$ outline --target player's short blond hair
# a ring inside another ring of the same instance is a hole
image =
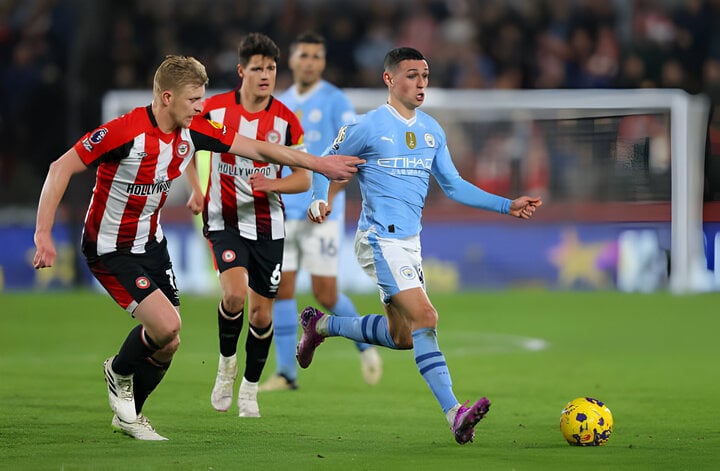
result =
[[[156,98],[164,91],[169,90],[176,91],[180,88],[186,85],[202,86],[207,85],[209,81],[206,70],[203,64],[193,57],[176,55],[168,55],[159,66],[154,76],[153,87],[153,93]]]

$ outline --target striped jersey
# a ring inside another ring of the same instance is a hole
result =
[[[300,94],[295,84],[279,96],[280,100],[292,110],[299,118],[305,132],[304,141],[309,153],[320,156],[332,143],[340,128],[344,125],[355,121],[356,117],[354,109],[349,99],[340,89],[325,80],[321,80],[306,93]],[[312,189],[302,193],[284,195],[283,199],[285,206],[287,219],[303,220],[307,218],[307,210],[312,200]],[[340,191],[333,200],[333,210],[329,216],[329,220],[343,220],[345,211],[345,191]]]
[[[227,131],[225,127],[198,116],[193,119],[189,128],[179,128],[168,134],[161,131],[152,113],[151,106],[136,108],[126,114],[104,124],[82,137],[73,147],[87,166],[97,166],[96,181],[84,225],[82,243],[83,252],[89,259],[112,252],[145,253],[148,244],[160,242],[164,238],[159,218],[161,209],[166,200],[173,180],[179,177],[196,150],[228,151],[236,134]]]
[[[237,155],[219,152],[212,152],[210,171],[203,212],[204,232],[231,229],[237,229],[242,237],[253,240],[272,240],[285,238],[283,202],[279,193],[271,192],[253,191],[247,178],[254,173],[262,172],[266,178],[273,179],[281,178],[282,165],[254,161]],[[240,104],[240,90],[233,90],[209,98],[205,103],[206,117],[236,130],[243,136],[272,143],[302,148],[303,130],[295,114],[279,101],[271,97],[266,109],[251,114]]]

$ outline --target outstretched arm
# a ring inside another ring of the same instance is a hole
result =
[[[292,173],[286,177],[274,179],[268,178],[263,173],[255,173],[249,176],[248,181],[251,184],[253,191],[272,192],[287,194],[301,193],[309,189],[311,181],[310,172],[304,169],[295,167],[290,167]]]
[[[445,151],[437,156],[433,164],[433,173],[441,188],[448,197],[464,205],[511,215],[523,219],[530,219],[537,208],[543,204],[540,197],[523,196],[512,200],[487,192],[463,179],[458,172],[445,147]]]
[[[76,150],[72,148],[51,164],[42,189],[38,206],[34,240],[36,247],[36,251],[33,261],[33,266],[37,269],[53,266],[56,256],[56,251],[52,237],[52,229],[57,209],[67,188],[70,178],[75,174],[83,171],[87,168],[80,158]]]
[[[330,180],[348,180],[357,170],[357,165],[366,162],[356,157],[337,155],[332,155],[322,158],[286,146],[273,144],[248,138],[237,134],[234,139],[229,152],[249,158],[253,160],[276,163],[296,167],[300,167],[326,175]]]
[[[508,214],[523,219],[530,219],[533,215],[538,207],[542,205],[542,201],[540,197],[521,196],[511,202],[510,208]]]
[[[188,164],[185,173],[191,188],[191,194],[186,205],[194,215],[200,214],[202,212],[204,205],[204,197],[202,188],[200,183],[196,160],[198,155],[194,155]]]

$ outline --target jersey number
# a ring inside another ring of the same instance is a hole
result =
[[[335,244],[335,240],[333,239],[320,238],[320,251],[322,255],[326,256],[335,257],[337,253],[338,249]]]
[[[271,286],[278,286],[280,282],[281,278],[281,264],[277,264],[272,273],[270,278],[270,282]]]

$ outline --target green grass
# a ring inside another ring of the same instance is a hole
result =
[[[487,395],[493,403],[489,416],[479,424],[475,442],[461,447],[455,443],[437,403],[415,368],[411,351],[382,351],[385,375],[377,387],[366,387],[360,376],[358,355],[348,340],[331,338],[319,348],[313,366],[301,373],[299,391],[260,394],[261,420],[238,419],[236,409],[220,415],[208,403],[217,363],[215,298],[183,297],[183,343],[168,374],[143,411],[169,442],[140,442],[112,432],[101,362],[116,351],[134,322],[105,295],[92,293],[0,294],[0,469],[187,469],[208,470],[245,469],[346,469],[487,469],[491,470],[584,469],[717,469],[720,465],[720,389],[718,332],[720,295],[687,296],[511,291],[506,292],[431,296],[440,314],[439,340],[452,373],[456,395],[461,401]],[[584,394],[606,401],[615,418],[614,434],[606,447],[580,448],[566,445],[557,426],[564,403]],[[361,312],[378,312],[380,306],[376,295],[354,297]],[[268,363],[264,378],[274,370],[274,362]],[[528,351],[527,344],[547,347]]]

